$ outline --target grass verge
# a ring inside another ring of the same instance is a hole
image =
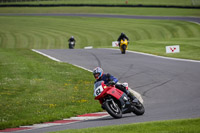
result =
[[[186,9],[168,8],[138,8],[116,7],[47,7],[24,7],[3,7],[5,8],[0,8],[0,13],[80,13],[107,14],[112,14],[131,15],[136,15],[155,16],[195,16],[200,17],[200,9]]]
[[[93,128],[81,129],[77,129],[61,131],[53,132],[51,133],[103,133],[101,132],[108,133],[134,133],[132,132],[137,133],[199,133],[200,131],[200,126],[199,128],[200,121],[199,117],[198,119],[194,119],[178,120],[161,121],[155,122],[150,122],[131,124],[121,125],[102,127]]]
[[[101,109],[98,102],[94,100],[93,95],[93,84],[94,80],[93,75],[89,72],[73,66],[69,64],[65,63],[59,63],[51,60],[38,54],[26,49],[0,49],[0,117],[0,129],[25,125],[50,121],[66,118],[80,114],[101,111]]]
[[[76,48],[83,48],[86,46],[93,46],[94,48],[98,48],[111,47],[111,42],[117,40],[117,39],[121,32],[125,32],[130,39],[130,44],[128,47],[129,50],[132,50],[160,55],[165,56],[200,60],[200,28],[199,24],[188,22],[183,21],[167,20],[145,20],[127,19],[109,18],[105,18],[73,17],[65,17],[31,16],[0,16],[0,48],[8,48],[51,49],[62,49],[68,47],[68,41],[69,37],[73,35],[77,41]],[[177,54],[165,54],[165,46],[176,45],[180,45],[181,52]]]

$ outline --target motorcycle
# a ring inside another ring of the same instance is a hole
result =
[[[145,109],[142,103],[138,100],[138,102],[137,104],[133,103],[131,99],[122,91],[116,88],[115,85],[111,84],[112,85],[107,84],[109,85],[104,84],[104,81],[99,81],[95,83],[94,88],[94,92],[95,100],[99,100],[99,101],[102,106],[102,108],[106,110],[112,117],[117,119],[122,117],[122,114],[129,113],[133,112],[134,114],[139,115],[143,115],[145,111]],[[126,89],[128,89],[128,83],[126,86]]]
[[[74,41],[70,41],[69,44],[69,49],[74,49],[75,45],[75,42]]]
[[[126,53],[126,51],[128,44],[128,40],[126,39],[122,39],[124,40],[121,40],[119,45],[120,47],[121,53],[124,54]]]

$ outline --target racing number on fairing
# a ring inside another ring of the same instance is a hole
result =
[[[103,90],[102,86],[97,87],[94,91],[94,96],[99,96],[103,91]]]
[[[99,95],[101,92],[101,90],[99,89],[96,90],[96,95]]]

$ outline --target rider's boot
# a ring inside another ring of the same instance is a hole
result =
[[[116,84],[115,86],[117,86],[115,87],[121,90],[127,94],[127,95],[131,100],[134,104],[134,105],[138,105],[139,104],[139,100],[126,89],[126,87],[124,87],[124,86],[120,84]]]
[[[131,100],[132,101],[134,105],[138,105],[139,104],[139,100],[129,92],[128,95]]]

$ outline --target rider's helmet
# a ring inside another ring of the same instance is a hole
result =
[[[126,35],[122,32],[121,35],[122,36]]]
[[[94,78],[98,80],[99,79],[103,76],[103,72],[102,68],[98,67],[96,67],[93,71]]]
[[[72,39],[74,39],[74,36],[71,36]]]

